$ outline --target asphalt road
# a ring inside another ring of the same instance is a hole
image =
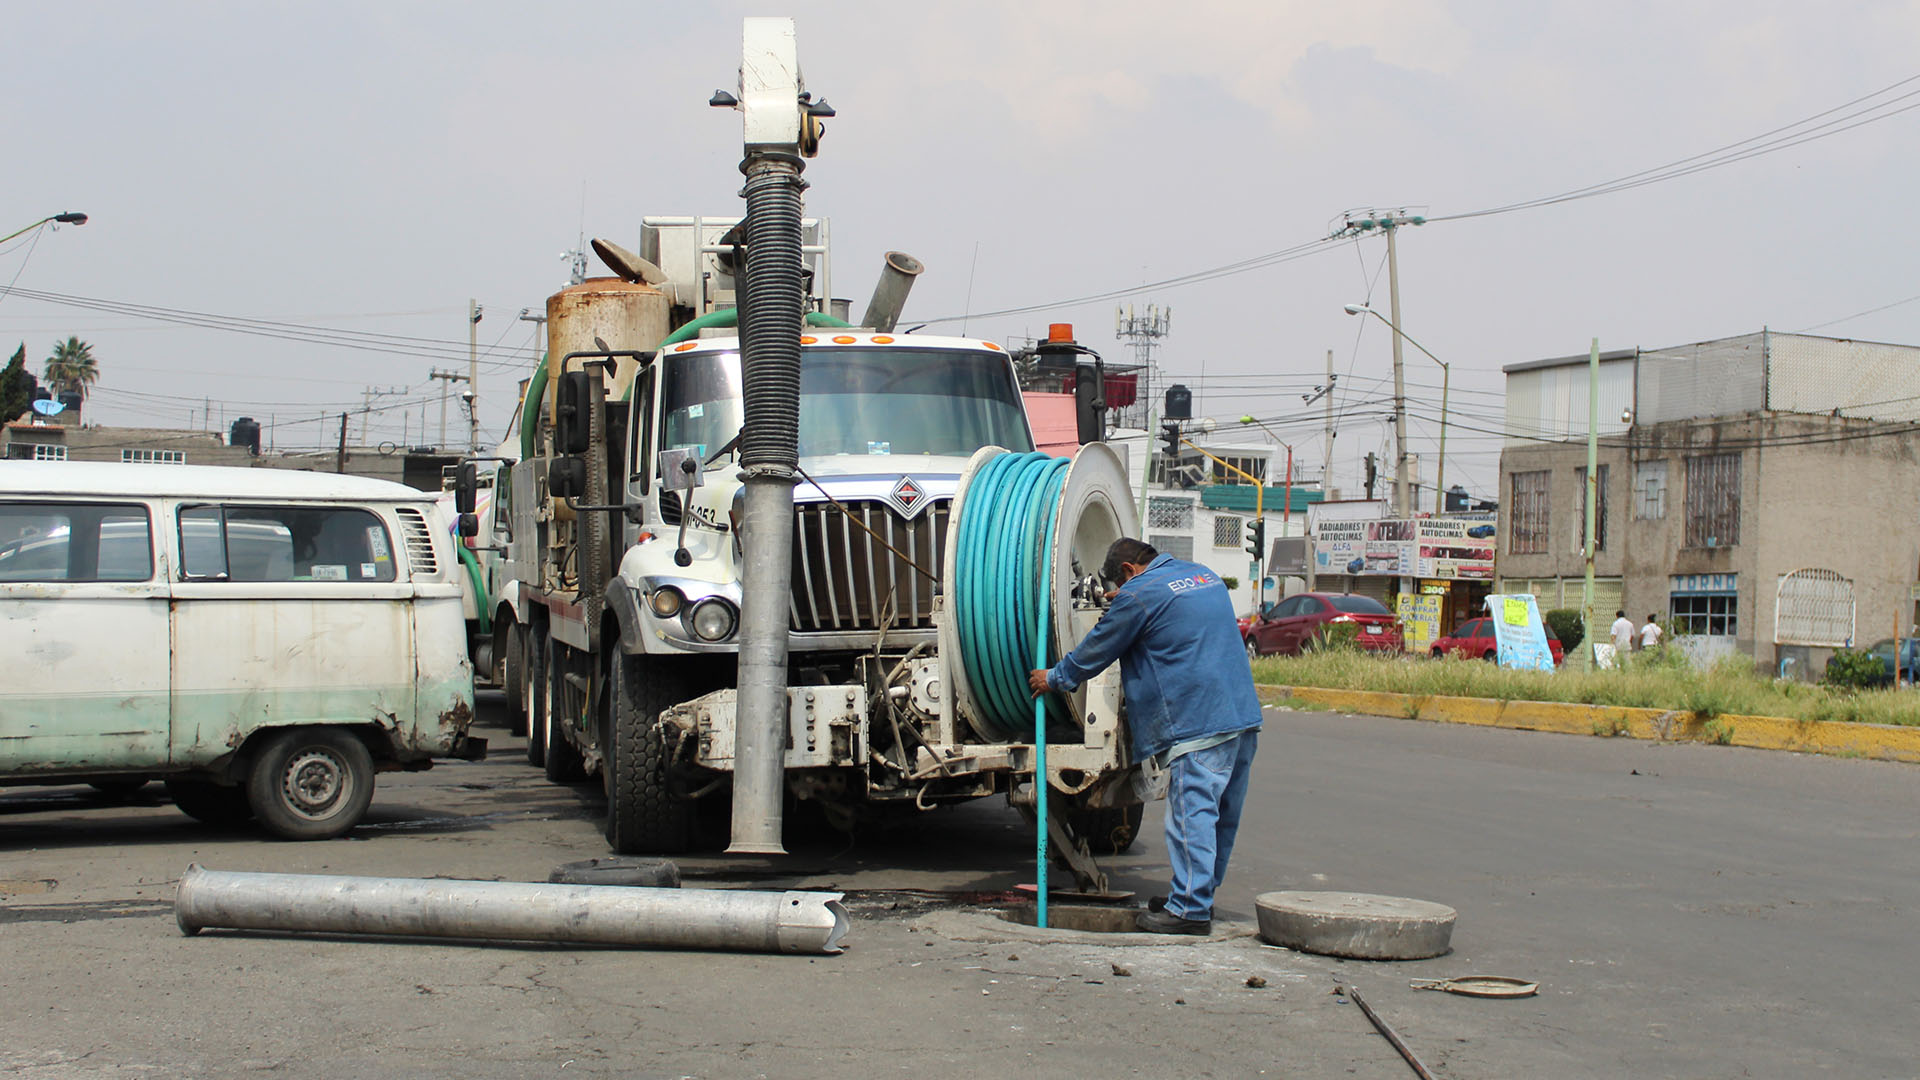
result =
[[[0,790],[0,1075],[40,1078],[220,1076],[671,1076],[1028,1075],[1402,1077],[1413,1075],[1337,987],[1356,986],[1440,1077],[1919,1077],[1916,881],[1920,879],[1920,775],[1909,765],[1271,711],[1247,820],[1211,941],[1039,932],[995,919],[993,897],[1032,877],[1030,834],[1004,805],[981,803],[877,835],[806,837],[786,859],[737,860],[709,852],[682,862],[689,885],[846,889],[856,918],[846,955],[818,958],[178,932],[169,907],[173,883],[188,862],[230,869],[542,880],[555,864],[602,854],[596,790],[548,786],[497,728],[490,760],[383,778],[367,824],[343,841],[294,845],[205,829],[169,807],[157,785],[119,806],[84,788]],[[1416,964],[1347,963],[1264,947],[1250,935],[1254,894],[1283,887],[1378,892],[1447,902],[1461,912],[1452,955]],[[1538,997],[1495,1002],[1410,989],[1407,980],[1471,973],[1538,979]],[[1150,894],[1164,873],[1156,821],[1142,844],[1110,865],[1119,886]],[[482,723],[499,722],[499,700],[483,696]]]

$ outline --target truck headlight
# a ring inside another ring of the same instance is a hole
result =
[[[723,599],[710,597],[694,605],[686,619],[689,628],[694,635],[705,641],[718,642],[731,637],[737,625],[737,614],[732,604]]]
[[[648,605],[653,614],[661,618],[670,618],[678,614],[685,604],[685,598],[677,589],[669,586],[655,589],[648,597]]]

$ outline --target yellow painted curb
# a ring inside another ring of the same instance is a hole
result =
[[[1691,712],[1587,704],[1415,695],[1296,686],[1261,685],[1262,701],[1369,715],[1583,735],[1620,736],[1661,741],[1694,741],[1748,747],[1920,763],[1920,727],[1822,721],[1725,714],[1707,720]]]

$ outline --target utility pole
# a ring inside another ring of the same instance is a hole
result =
[[[446,444],[447,400],[447,394],[450,383],[469,381],[469,377],[455,372],[436,369],[430,372],[430,379],[442,381],[440,408],[439,440],[435,448],[443,452]]]
[[[482,317],[482,307],[470,297],[469,320],[469,341],[470,349],[469,372],[467,377],[468,389],[466,399],[469,411],[469,423],[470,433],[469,446],[470,452],[478,453],[477,368],[477,325]]]
[[[1334,354],[1332,349],[1328,349],[1326,354],[1327,384],[1328,392],[1325,397],[1324,413],[1325,435],[1325,458],[1321,485],[1323,499],[1330,497],[1334,473],[1336,431],[1333,416],[1333,404],[1331,393],[1334,377]]]
[[[1423,216],[1406,214],[1404,210],[1386,211],[1368,211],[1357,221],[1349,212],[1342,227],[1332,233],[1333,238],[1362,235],[1377,229],[1386,235],[1391,325],[1396,329],[1391,341],[1393,362],[1394,392],[1395,469],[1393,511],[1395,517],[1411,516],[1414,509],[1408,498],[1408,459],[1406,447],[1405,392],[1404,385],[1401,311],[1398,285],[1396,231],[1403,225],[1423,225],[1426,220]]]
[[[365,447],[368,436],[368,419],[371,409],[371,400],[377,397],[394,396],[404,393],[403,389],[396,388],[382,389],[367,386],[363,391],[362,424],[360,434],[360,444]]]
[[[348,423],[348,414],[344,410],[340,415],[340,423],[336,461],[336,474],[343,474],[347,455],[346,442]]]
[[[1597,503],[1598,496],[1597,441],[1599,358],[1598,337],[1591,341],[1589,364],[1589,421],[1585,500],[1584,581],[1582,595],[1583,646],[1578,670],[1592,670],[1592,649],[1595,645],[1593,608]],[[1625,658],[1616,657],[1616,666]]]

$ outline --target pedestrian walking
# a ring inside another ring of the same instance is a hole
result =
[[[1070,692],[1117,660],[1120,664],[1134,761],[1156,761],[1169,772],[1166,841],[1171,877],[1169,893],[1136,918],[1138,928],[1155,934],[1210,934],[1215,894],[1223,880],[1237,835],[1261,723],[1261,712],[1228,592],[1218,575],[1198,564],[1171,558],[1138,539],[1124,537],[1110,545],[1100,575],[1113,586],[1108,609],[1085,638],[1053,668],[1031,670],[1028,681],[1033,693]]]
[[[1624,669],[1628,653],[1632,650],[1635,630],[1633,622],[1625,615],[1624,610],[1619,610],[1615,621],[1610,625],[1610,636],[1612,641],[1614,666]]]
[[[1651,613],[1647,617],[1647,622],[1639,630],[1640,647],[1642,651],[1652,651],[1659,645],[1664,632],[1657,622],[1657,614]]]

